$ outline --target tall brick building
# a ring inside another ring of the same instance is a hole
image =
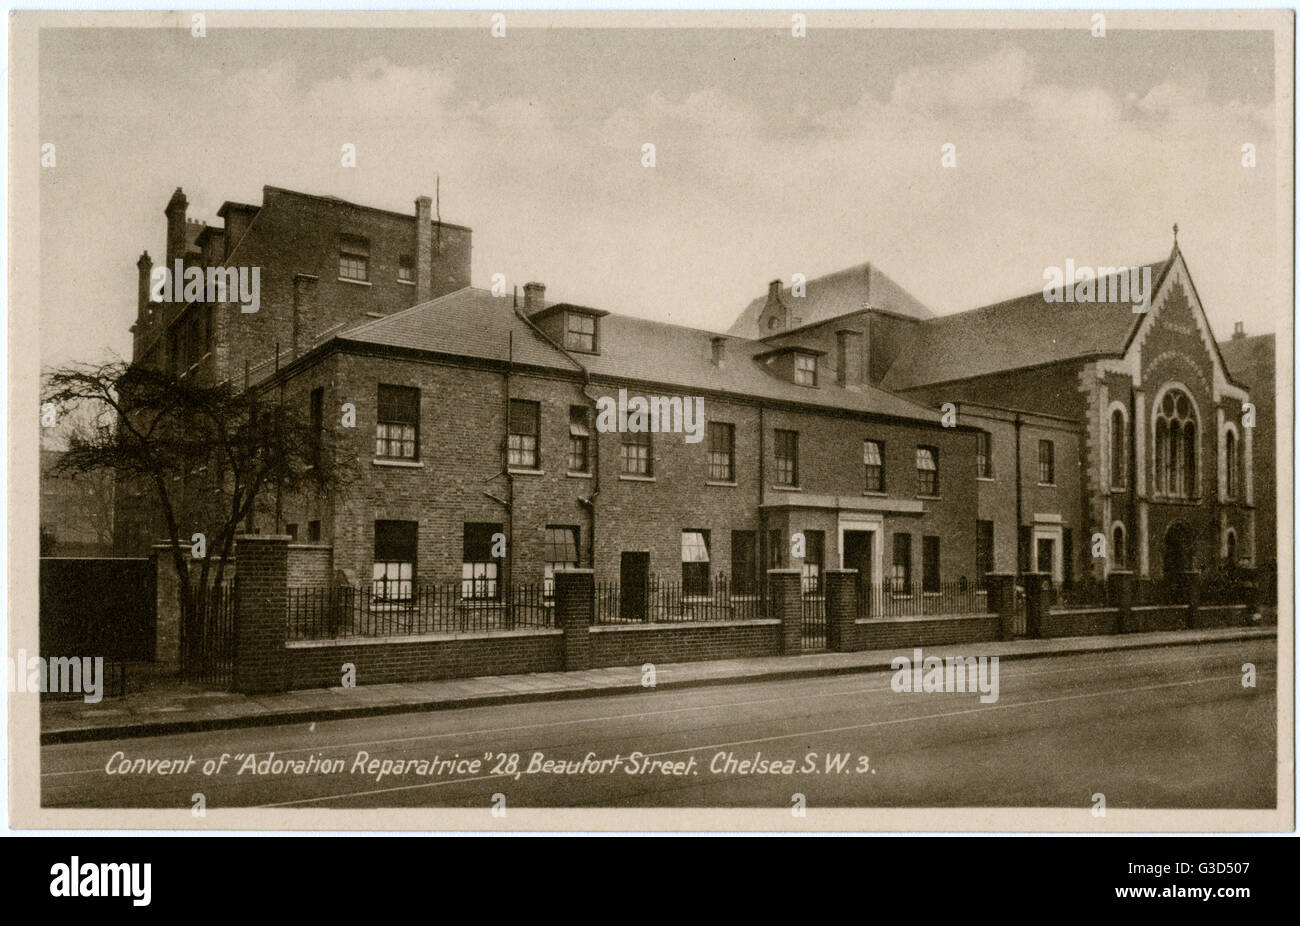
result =
[[[1247,336],[1242,324],[1238,322],[1230,339],[1221,345],[1222,353],[1234,378],[1247,387],[1256,412],[1254,443],[1253,487],[1256,512],[1255,534],[1256,542],[1255,555],[1260,568],[1276,569],[1277,553],[1277,474],[1275,465],[1277,432],[1276,403],[1276,340],[1273,334]]]
[[[472,233],[468,227],[435,221],[429,196],[418,197],[410,215],[267,186],[260,206],[226,201],[217,212],[221,225],[190,220],[185,192],[177,187],[166,204],[164,265],[173,276],[178,261],[183,269],[257,268],[260,290],[257,312],[242,311],[237,292],[229,290],[225,301],[150,301],[153,260],[146,249],[138,260],[137,320],[132,327],[134,361],[206,382],[258,383],[336,333],[370,318],[381,317],[469,285]],[[114,546],[121,552],[143,553],[164,531],[148,502],[148,492],[125,485],[118,497]]]

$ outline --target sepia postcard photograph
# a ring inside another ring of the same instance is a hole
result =
[[[557,12],[14,12],[9,19],[7,695],[10,827],[63,830],[1182,832],[1280,832],[1294,829],[1293,488],[1294,18],[1293,11]]]

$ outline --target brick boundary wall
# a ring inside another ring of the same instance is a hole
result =
[[[357,685],[574,670],[584,668],[799,654],[802,648],[803,606],[798,569],[769,570],[769,617],[737,621],[594,625],[594,575],[591,569],[563,569],[555,571],[556,627],[330,640],[286,641],[290,547],[287,536],[239,536],[240,592],[235,624],[237,655],[232,688],[251,693],[341,685],[346,664],[353,666]],[[885,650],[996,641],[1004,634],[1006,618],[997,614],[856,618],[856,577],[852,570],[828,570],[828,639],[841,648]],[[1249,622],[1249,609],[1241,605],[1202,607],[1168,605],[1129,608],[1126,631],[1172,630],[1193,627],[1230,626]],[[1045,611],[1042,628],[1045,636],[1116,633],[1126,612],[1122,607]]]
[[[1129,632],[1149,632],[1187,629],[1189,608],[1184,605],[1158,605],[1154,606],[1134,606],[1131,611],[1131,625],[1124,628]]]
[[[327,587],[334,584],[333,557],[333,547],[328,544],[290,542],[288,549],[288,583],[291,588],[306,587]]]
[[[997,641],[1001,634],[1001,623],[996,614],[974,615],[891,618],[862,618],[855,621],[862,650],[909,648],[950,644],[965,644]]]
[[[1043,618],[1042,631],[1043,636],[1048,638],[1095,635],[1113,635],[1119,633],[1121,613],[1119,608],[1097,608],[1091,609],[1050,610]]]
[[[1241,626],[1251,623],[1250,609],[1245,605],[1234,605],[1212,606],[1203,605],[1192,612],[1190,624],[1192,629],[1203,629],[1207,628]]]
[[[562,671],[564,667],[563,631],[541,629],[506,631],[477,634],[440,635],[365,641],[294,641],[286,644],[288,689],[340,687],[344,664],[354,665],[356,685],[427,681],[496,675]]]
[[[591,628],[591,667],[637,665],[648,662],[682,662],[772,656],[780,654],[782,645],[782,623],[775,619],[755,619],[735,622],[710,622],[629,626],[596,626]]]

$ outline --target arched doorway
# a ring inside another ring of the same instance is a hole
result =
[[[1193,539],[1191,530],[1184,522],[1178,521],[1169,526],[1165,534],[1162,553],[1163,573],[1166,578],[1175,578],[1193,568]]]

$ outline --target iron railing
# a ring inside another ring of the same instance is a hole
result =
[[[972,582],[960,580],[953,582],[900,584],[891,582],[880,585],[859,585],[857,593],[859,615],[863,617],[888,617],[975,614],[988,612],[988,593]]]
[[[765,617],[765,610],[758,589],[747,585],[737,588],[724,573],[706,581],[684,583],[650,575],[644,583],[624,584],[613,582],[596,583],[594,622],[600,624],[657,623],[742,620]]]
[[[225,687],[232,683],[236,654],[235,615],[237,604],[236,579],[227,579],[223,583],[208,590],[203,606],[199,607],[197,590],[192,593],[191,614],[188,619],[183,615],[180,637],[181,663],[182,676],[192,682],[215,687]]]
[[[467,589],[463,582],[412,587],[405,595],[394,597],[377,594],[372,587],[305,587],[288,589],[288,636],[290,640],[329,639],[344,637],[384,637],[414,634],[504,630],[555,627],[554,598],[545,582],[480,585]]]

